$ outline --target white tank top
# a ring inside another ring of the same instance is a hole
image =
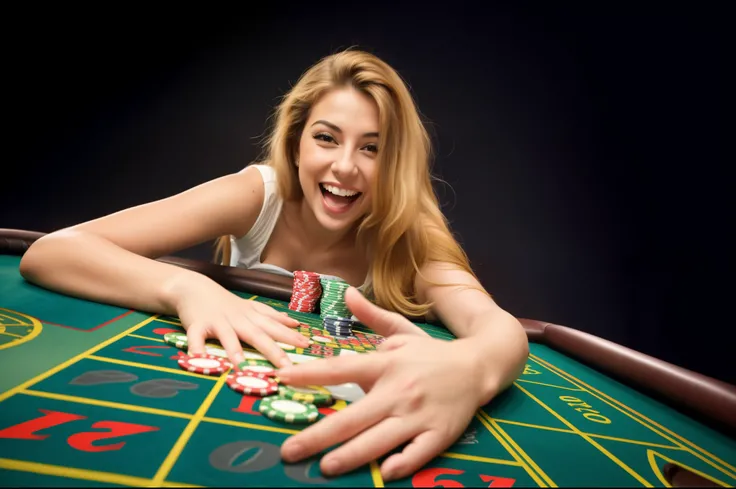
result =
[[[262,263],[260,259],[263,251],[272,233],[281,212],[283,201],[277,192],[277,185],[275,169],[267,165],[250,165],[255,167],[260,171],[264,184],[264,198],[262,208],[256,221],[248,233],[240,238],[230,236],[231,249],[230,266],[239,267],[254,270],[260,270],[287,276],[293,278],[293,272],[274,265]],[[342,279],[334,276],[320,273],[322,277]],[[363,291],[365,283],[358,289]]]

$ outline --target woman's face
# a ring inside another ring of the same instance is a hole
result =
[[[345,88],[329,92],[313,106],[300,139],[298,163],[298,173],[306,204],[313,213],[316,219],[326,230],[339,231],[348,228],[369,211],[371,203],[371,188],[377,172],[377,159],[379,124],[378,108],[371,98],[352,88]]]

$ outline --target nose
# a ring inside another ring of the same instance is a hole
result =
[[[358,170],[355,160],[354,152],[350,148],[346,148],[332,164],[331,168],[334,174],[338,177],[345,178],[357,174]]]

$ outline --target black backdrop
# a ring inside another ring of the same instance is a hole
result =
[[[581,329],[721,379],[734,382],[729,284],[733,249],[728,233],[733,225],[726,153],[727,47],[725,13],[714,8],[694,10],[632,6],[632,10],[495,4],[482,10],[455,2],[436,10],[413,10],[372,3],[353,5],[329,3],[277,4],[244,13],[226,10],[116,11],[69,10],[28,12],[11,17],[15,33],[4,61],[6,131],[0,226],[49,231],[136,204],[163,197],[240,168],[255,157],[272,107],[306,67],[335,50],[353,45],[374,52],[396,67],[409,83],[436,143],[435,174],[447,183],[436,186],[446,212],[482,280],[503,307],[520,317],[537,318]],[[207,260],[212,250],[204,244],[181,255]]]

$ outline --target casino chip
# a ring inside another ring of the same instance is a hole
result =
[[[270,419],[290,423],[310,423],[316,421],[319,415],[319,411],[315,405],[309,403],[305,403],[277,396],[265,397],[260,402],[259,411]]]
[[[287,399],[309,403],[319,406],[329,405],[333,403],[333,399],[329,390],[323,387],[319,386],[297,387],[285,385],[279,386],[279,395]]]
[[[322,293],[322,288],[320,282],[320,275],[314,272],[302,271],[295,271],[294,276],[292,294],[288,307],[292,310],[300,312],[306,312],[310,313],[314,311]]]
[[[353,335],[353,328],[357,323],[357,322],[348,317],[341,317],[333,315],[325,315],[323,318],[323,328],[329,332],[333,336],[341,338],[346,338]]]
[[[239,367],[242,372],[250,372],[253,376],[261,378],[271,377],[274,378],[276,377],[276,372],[275,368],[270,366],[264,365],[251,365],[249,366]]]
[[[273,364],[267,360],[253,359],[246,359],[238,364],[238,369],[244,370],[250,367],[255,367],[259,366],[266,367],[275,368]]]
[[[323,319],[327,316],[345,317],[350,318],[352,314],[347,307],[345,303],[345,293],[349,286],[349,283],[337,279],[324,277],[320,281],[322,288],[322,297],[320,303],[320,315]]]
[[[238,371],[228,375],[227,380],[228,386],[234,390],[249,395],[268,396],[278,393],[278,383],[273,378],[267,377],[262,377],[261,374],[256,374],[246,371]]]
[[[209,375],[212,374],[220,374],[231,368],[232,366],[229,362],[217,356],[204,353],[202,354],[181,355],[177,361],[181,368],[191,372]]]
[[[164,339],[167,344],[174,346],[180,349],[185,349],[188,345],[188,339],[186,334],[182,332],[169,332],[164,335]]]

